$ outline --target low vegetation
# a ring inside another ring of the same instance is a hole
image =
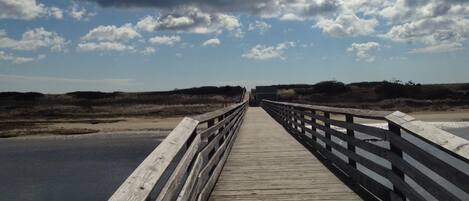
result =
[[[245,89],[238,87],[226,86],[222,87],[204,87],[158,92],[137,92],[133,93],[123,92],[113,92],[109,93],[90,91],[82,91],[63,94],[45,94],[33,92],[22,93],[18,92],[0,92],[0,137],[11,137],[25,135],[50,134],[59,135],[84,134],[98,132],[92,125],[97,124],[112,124],[119,121],[126,121],[130,118],[138,124],[140,119],[145,122],[150,121],[144,119],[158,119],[170,117],[178,117],[195,115],[219,109],[233,103],[240,101]],[[89,125],[89,128],[80,126],[80,124]]]
[[[40,118],[55,119],[53,118],[101,117],[152,116],[161,117],[199,114],[221,107],[224,105],[236,102],[240,99],[244,89],[240,87],[234,87],[226,86],[224,87],[205,87],[159,92],[142,92],[136,93],[114,92],[110,93],[87,91],[73,92],[65,94],[44,94],[33,92],[24,93],[16,92],[6,92],[0,93],[0,120],[9,120],[17,118]]]
[[[369,109],[399,110],[407,112],[426,110],[445,110],[463,108],[469,108],[469,84],[419,84],[411,81],[405,82],[397,80],[391,81],[369,82],[361,82],[346,84],[336,81],[325,81],[310,85],[306,84],[288,85],[276,85],[278,100],[283,101],[323,105]]]

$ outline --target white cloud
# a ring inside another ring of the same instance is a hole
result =
[[[43,54],[37,56],[36,58],[34,57],[26,57],[16,56],[6,52],[2,51],[0,51],[0,61],[6,61],[10,62],[14,64],[20,64],[32,62],[36,60],[41,60],[45,58],[47,56]]]
[[[132,25],[132,24],[129,23],[122,26],[118,27],[114,25],[103,26],[103,25],[97,27],[89,31],[86,35],[82,37],[82,40],[88,41],[92,40],[101,41],[127,41],[132,39],[141,37],[141,35],[136,31]]]
[[[201,9],[205,12],[239,13],[253,15],[264,18],[293,19],[291,18],[302,20],[314,17],[320,15],[326,15],[334,12],[341,8],[341,3],[345,0],[255,0],[251,1],[241,0],[219,1],[205,1],[195,0],[173,1],[161,1],[147,0],[131,1],[119,0],[111,1],[93,0],[95,1],[103,6],[110,6],[127,7],[131,8],[136,6],[143,7],[156,7],[167,11],[188,7],[193,7]]]
[[[282,59],[283,61],[286,57],[284,55],[284,51],[292,47],[295,47],[296,44],[293,42],[285,42],[274,45],[276,46],[257,45],[252,48],[241,56],[249,59],[261,60],[278,59]]]
[[[464,44],[469,38],[469,31],[467,28],[469,25],[469,1],[447,0],[443,1],[439,0],[411,1],[405,0],[398,0],[393,4],[389,4],[378,13],[389,21],[390,27],[388,31],[381,36],[396,42],[400,42],[413,44],[418,43],[426,45],[426,47],[413,49],[409,53],[437,53],[455,51],[464,49]]]
[[[464,50],[464,48],[462,44],[458,43],[449,43],[447,44],[441,44],[430,46],[425,47],[421,48],[417,48],[410,51],[408,52],[411,53],[437,53],[450,52]]]
[[[26,31],[22,34],[22,38],[18,40],[10,38],[7,36],[5,31],[0,30],[0,49],[7,49],[29,51],[36,50],[42,48],[49,48],[53,51],[64,51],[67,43],[64,38],[55,32],[50,32],[46,30],[42,27]]]
[[[180,36],[173,35],[171,36],[156,36],[149,39],[149,42],[155,45],[168,45],[172,46],[181,41],[181,40]]]
[[[213,38],[211,39],[206,40],[208,41],[203,42],[202,46],[217,46],[221,44],[221,41],[217,38]]]
[[[14,19],[31,20],[44,14],[46,10],[45,6],[43,4],[39,4],[34,0],[0,0],[0,19]]]
[[[170,31],[194,33],[200,34],[217,33],[221,33],[225,30],[232,31],[238,31],[241,25],[239,21],[235,16],[219,13],[212,13],[204,12],[195,7],[186,7],[177,9],[170,12],[157,17],[148,16],[140,20],[136,25],[139,29],[150,32],[153,31]]]
[[[73,3],[71,7],[68,10],[68,15],[74,19],[79,21],[83,20],[86,21],[90,19],[92,17],[96,15],[96,13],[87,11],[85,8],[79,6],[78,4],[74,3]]]
[[[271,25],[265,22],[256,20],[255,22],[249,24],[248,30],[251,31],[257,31],[261,34],[263,34],[268,31],[271,27]]]
[[[0,0],[0,19],[11,19],[28,20],[32,20],[39,17],[43,17],[50,16],[59,19],[63,19],[63,12],[60,8],[54,7],[47,7],[43,4],[39,3],[35,0]]]
[[[48,12],[48,15],[58,19],[63,19],[63,10],[59,8],[55,7],[50,7],[52,8],[49,8],[47,12]]]
[[[375,19],[362,19],[358,17],[354,14],[344,14],[339,16],[334,20],[322,18],[316,23],[315,27],[321,28],[323,32],[328,34],[332,36],[340,37],[349,36],[353,36],[368,35],[374,32],[375,28],[378,24],[378,21]]]
[[[469,27],[469,19],[456,19],[444,17],[437,17],[435,18],[423,19],[406,23],[405,24],[393,26],[387,33],[381,36],[397,42],[412,43],[422,43],[428,46],[424,48],[415,49],[410,52],[414,53],[431,53],[455,51],[463,49],[462,43],[468,40],[469,36],[469,30],[465,27]]]
[[[132,46],[127,45],[119,42],[100,42],[94,43],[96,42],[88,42],[86,43],[79,43],[77,47],[78,50],[81,51],[129,51],[127,50],[133,51],[135,48]]]
[[[395,41],[402,40],[406,41],[411,40],[415,35],[415,42],[431,46],[446,44],[447,46],[456,41],[466,46],[468,25],[464,21],[468,21],[469,11],[469,1],[465,0],[257,0],[253,1],[239,0],[221,1],[217,0],[213,1],[188,0],[178,1],[163,1],[141,0],[137,1],[115,0],[111,1],[95,0],[89,0],[94,1],[103,6],[114,6],[127,8],[140,7],[157,7],[163,14],[157,17],[146,17],[137,24],[139,28],[147,31],[164,30],[194,33],[219,33],[224,30],[236,31],[242,34],[241,23],[233,16],[250,15],[262,18],[273,18],[283,20],[305,20],[312,21],[314,28],[318,28],[328,35],[344,37],[355,36],[370,36],[375,34],[375,29],[380,28],[379,32],[389,33],[389,38]],[[422,40],[433,40],[431,30],[440,35],[435,37],[455,37],[450,41],[439,43],[430,43]],[[423,22],[430,25],[422,29],[416,27]],[[224,23],[220,16],[225,16],[231,23]],[[254,21],[248,29],[254,30],[257,25]],[[399,34],[401,39],[397,39],[390,34]],[[232,15],[224,15],[220,13],[229,13]],[[449,36],[448,33],[454,33],[453,36]],[[443,23],[434,23],[439,20]],[[397,30],[400,33],[392,33]],[[422,35],[422,31],[427,33]],[[419,39],[420,35],[424,39]]]
[[[144,55],[150,55],[155,54],[156,51],[155,48],[151,47],[146,47],[145,49],[140,52]]]
[[[355,53],[356,57],[356,60],[359,61],[374,62],[375,60],[375,56],[371,55],[370,51],[371,52],[378,49],[380,46],[380,44],[376,42],[369,42],[365,43],[353,43],[347,50],[347,52]]]

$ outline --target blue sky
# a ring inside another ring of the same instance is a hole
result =
[[[219,0],[203,1],[189,0],[171,1],[89,0],[85,1],[31,0],[0,0],[0,91],[37,91],[55,93],[80,90],[128,91],[166,90],[207,85],[240,85],[249,87],[270,84],[309,83],[332,79],[347,82],[397,79],[425,83],[444,83],[467,82],[469,77],[467,41],[469,34],[469,4],[464,1],[446,0],[291,0],[225,1]]]

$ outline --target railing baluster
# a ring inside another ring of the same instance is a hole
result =
[[[305,123],[304,120],[301,120],[306,118],[306,115],[302,114],[300,114],[301,118],[300,117],[301,131],[302,135],[306,135],[304,134],[306,133],[304,127],[305,127]],[[298,109],[302,112],[306,111],[305,110],[301,108],[302,109]]]
[[[346,122],[352,124],[354,123],[353,119],[353,115],[347,114],[346,117]],[[352,129],[347,129],[347,135],[351,137],[355,137],[354,130]],[[351,143],[347,143],[347,147],[351,152],[355,152],[355,146],[350,144]],[[350,158],[348,160],[349,165],[350,165],[355,168],[356,168],[356,161],[355,161]]]
[[[317,123],[316,119],[312,116],[315,115],[316,113],[316,112],[315,110],[311,110],[311,119],[312,123]],[[317,131],[315,126],[311,124],[311,130],[315,132]],[[316,138],[313,134],[312,136],[312,140],[315,142],[316,142]]]
[[[392,123],[388,122],[388,129],[395,135],[401,137],[401,128]],[[401,158],[403,158],[403,154],[402,150],[397,147],[392,143],[390,143],[390,151],[394,153]],[[403,172],[396,167],[395,164],[392,164],[392,172],[393,172],[397,175],[404,181],[405,177],[404,172]],[[406,200],[405,196],[404,196],[403,192],[402,192],[394,186],[393,187],[394,191],[398,197],[399,196],[402,197],[402,200]]]
[[[327,131],[325,131],[325,137],[330,140],[331,140],[331,134]],[[328,112],[324,112],[324,116],[326,119],[330,119],[330,113]],[[326,144],[326,148],[328,151],[332,151],[332,149],[330,145]],[[324,122],[326,128],[330,128],[330,123]]]

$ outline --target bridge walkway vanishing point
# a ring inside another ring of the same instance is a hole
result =
[[[375,111],[358,109],[340,108],[263,100],[261,108],[249,108],[246,100],[219,110],[195,116],[184,118],[176,128],[147,157],[122,184],[108,201],[192,201],[225,200],[339,200],[424,201],[429,200],[462,201],[469,200],[469,146],[469,141],[427,124],[399,111]],[[363,122],[378,122],[385,126],[372,126]]]
[[[261,107],[249,107],[245,119],[219,178],[209,200],[362,200],[353,191],[344,184],[333,174],[312,154],[294,138]]]

